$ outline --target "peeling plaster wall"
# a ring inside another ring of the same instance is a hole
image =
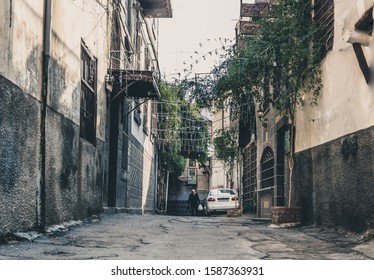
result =
[[[77,1],[53,1],[52,10],[52,29],[51,58],[52,58],[50,70],[51,79],[50,82],[50,92],[48,103],[51,107],[78,125],[80,120],[80,87],[81,75],[80,71],[81,39],[86,43],[89,50],[95,57],[98,61],[97,78],[97,137],[101,140],[105,140],[105,121],[106,107],[105,76],[107,72],[109,53],[107,42],[107,11],[101,5],[94,3],[89,4],[82,0]]]
[[[40,120],[41,64],[42,42],[42,25],[43,1],[13,0],[15,1],[1,1],[0,6],[0,67],[0,153],[1,157],[0,166],[0,236],[16,231],[26,230],[37,226],[40,221],[40,166],[41,162],[40,153]]]
[[[335,17],[334,46],[332,51],[328,53],[322,65],[322,77],[323,89],[317,101],[318,106],[312,108],[308,106],[297,112],[296,121],[296,145],[295,184],[296,197],[300,198],[297,204],[303,208],[303,222],[332,226],[341,226],[358,231],[373,227],[374,221],[374,172],[373,168],[374,148],[373,136],[374,122],[374,89],[367,84],[361,71],[351,43],[344,42],[343,36],[347,30],[352,29],[364,12],[374,5],[374,0],[361,0],[353,2],[349,0],[335,1]],[[373,67],[373,40],[370,46],[363,48],[368,63]]]
[[[104,180],[103,176],[106,104],[105,81],[108,60],[107,11],[103,2],[77,0],[79,1],[52,1],[52,29],[48,95],[46,121],[46,224],[50,225],[69,220],[82,219],[88,215],[102,211],[102,191]],[[0,236],[11,232],[28,230],[40,225],[41,177],[41,92],[44,1],[24,0],[13,0],[0,2],[0,68],[0,153],[2,157],[0,164]],[[79,138],[80,112],[80,55],[82,38],[98,61],[97,78],[97,142],[95,146]]]
[[[21,0],[14,0],[12,1],[1,1],[0,6],[0,34],[2,34],[0,42],[0,73],[19,87],[26,93],[40,100],[41,84],[41,69],[43,26],[43,1]]]
[[[52,7],[52,26],[50,75],[47,118],[47,189],[46,208],[47,224],[54,224],[69,220],[81,219],[91,214],[100,212],[102,205],[103,167],[105,131],[106,96],[105,89],[105,77],[107,69],[108,55],[106,43],[107,13],[104,7],[95,2],[89,4],[85,1],[54,1]],[[81,51],[81,39],[86,44],[88,49],[98,62],[96,99],[97,105],[96,134],[97,142],[95,146],[79,137],[81,76],[81,67],[80,63]]]

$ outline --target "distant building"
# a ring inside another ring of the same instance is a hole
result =
[[[225,162],[217,157],[216,151],[214,151],[211,160],[211,170],[212,176],[211,180],[210,189],[219,188],[227,188],[234,189],[236,193],[240,194],[240,176],[237,163],[235,159],[232,166],[227,162]],[[212,136],[213,142],[215,138],[220,137],[220,132],[223,130],[228,130],[233,128],[239,125],[237,121],[233,120],[230,108],[225,108],[227,109],[219,110],[213,114],[212,129],[213,131]]]

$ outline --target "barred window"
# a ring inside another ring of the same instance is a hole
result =
[[[253,142],[246,147],[243,159],[244,164],[243,169],[243,207],[245,212],[256,212],[256,198],[257,176],[257,149],[256,142]]]
[[[331,50],[332,50],[333,46],[334,36],[334,0],[314,0],[314,18],[316,25],[321,31],[320,37],[322,45],[321,52],[326,53]]]
[[[96,116],[96,93],[97,71],[97,60],[92,56],[87,48],[82,41],[81,48],[81,86],[80,109],[80,137],[95,145],[96,143],[96,122],[95,124]]]
[[[261,173],[262,177],[261,188],[266,188],[274,186],[274,156],[273,152],[271,148],[268,147],[264,150],[263,155],[261,161]]]

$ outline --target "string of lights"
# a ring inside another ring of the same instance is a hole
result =
[[[229,39],[227,38],[216,38],[212,39],[207,39],[207,41],[215,41],[220,43],[222,45],[219,47],[215,47],[212,49],[201,54],[201,50],[195,50],[189,57],[189,59],[185,59],[183,62],[184,69],[178,72],[167,75],[165,73],[162,77],[166,80],[172,80],[176,83],[180,83],[184,81],[191,80],[195,79],[196,74],[194,70],[194,66],[198,65],[202,60],[206,60],[214,57],[215,61],[214,65],[216,65],[210,72],[211,74],[218,73],[221,64],[226,60],[234,56],[234,51],[236,40],[236,38]],[[204,43],[199,43],[199,47],[202,48],[204,47]]]

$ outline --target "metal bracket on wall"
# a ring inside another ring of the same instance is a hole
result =
[[[368,65],[367,61],[362,48],[362,45],[358,43],[353,43],[353,48],[355,53],[361,70],[363,74],[367,84],[370,84],[371,80],[371,70]]]
[[[372,69],[368,65],[363,49],[363,46],[367,47],[371,45],[372,43],[373,19],[373,7],[369,8],[357,22],[352,30],[347,30],[344,35],[345,41],[352,44],[353,48],[359,64],[359,66],[363,74],[367,84],[370,84],[372,79],[371,75]]]

